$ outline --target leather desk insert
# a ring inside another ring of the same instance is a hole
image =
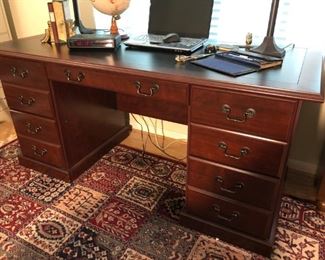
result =
[[[115,52],[98,51],[94,52],[70,52],[66,46],[40,45],[38,36],[0,44],[0,76],[12,115],[22,151],[19,161],[23,165],[70,182],[77,177],[129,134],[130,129],[128,111],[189,125],[188,152],[188,175],[186,181],[186,205],[180,216],[180,223],[266,256],[272,251],[280,199],[283,188],[288,152],[302,102],[306,100],[317,102],[323,102],[324,83],[320,81],[322,64],[319,54],[295,49],[287,53],[281,68],[263,71],[238,78],[232,78],[189,64],[175,64],[173,54],[154,52],[128,51],[122,46]]]

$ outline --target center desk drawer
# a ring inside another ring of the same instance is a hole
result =
[[[7,101],[10,108],[16,110],[35,114],[52,118],[54,114],[53,112],[51,99],[49,91],[43,91],[34,89],[34,90],[28,88],[18,87],[18,86],[6,83],[3,86]]]
[[[34,88],[45,89],[49,89],[45,68],[43,63],[39,62],[35,62],[22,59],[14,58],[0,57],[0,79],[5,82],[9,82],[26,86],[30,86]]]
[[[190,137],[189,154],[192,155],[219,163],[255,172],[278,177],[282,171],[286,156],[287,144],[285,143],[275,141],[241,134],[229,131],[225,131],[220,129],[199,126],[191,123],[190,128]]]
[[[57,64],[47,64],[47,70],[50,79],[57,81],[74,83],[75,84],[104,89],[124,94],[149,98],[155,100],[163,100],[176,103],[187,104],[188,102],[188,84],[179,82],[175,82],[147,77],[139,76],[127,75],[113,72],[87,69],[76,67],[59,65]]]
[[[200,217],[213,223],[232,228],[260,238],[267,238],[271,227],[272,213],[262,210],[260,210],[240,204],[237,204],[230,201],[227,201],[217,197],[213,197],[187,188],[186,205],[186,209],[187,213]]]
[[[13,119],[16,131],[18,135],[23,135],[40,140],[56,144],[60,143],[56,122],[53,120],[40,117],[25,113],[18,112],[14,111],[11,111],[11,115]]]
[[[218,91],[213,91],[198,87],[193,87],[191,93],[191,122],[203,124],[221,128],[226,128],[230,130],[234,130],[279,140],[288,140],[291,131],[291,127],[294,121],[296,111],[298,106],[298,102],[289,100],[262,97],[255,95],[251,95],[237,94],[232,92]]]

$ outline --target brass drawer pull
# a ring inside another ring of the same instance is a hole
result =
[[[78,83],[82,81],[84,78],[85,80],[85,76],[83,72],[78,72],[77,77],[78,78],[74,79],[73,80],[71,71],[66,69],[64,72],[64,73],[66,77],[67,81],[78,82]]]
[[[26,131],[30,134],[35,135],[39,133],[42,129],[42,127],[40,126],[37,127],[32,125],[32,124],[28,122],[24,125],[26,126]]]
[[[235,221],[234,220],[239,218],[240,214],[238,211],[232,211],[232,213],[228,216],[227,214],[227,216],[222,214],[220,207],[216,204],[213,205],[213,210],[217,213],[216,217],[221,220],[223,220],[229,222]]]
[[[30,106],[32,106],[36,101],[35,99],[31,97],[29,98],[24,98],[23,96],[19,96],[18,99],[19,100],[21,105]]]
[[[219,142],[218,147],[220,150],[224,151],[224,156],[227,157],[238,160],[247,155],[250,151],[251,150],[247,147],[242,147],[240,150],[240,155],[234,155],[227,152],[228,151],[228,147],[226,143],[224,142]]]
[[[135,86],[137,90],[137,94],[140,95],[150,97],[157,93],[158,93],[160,86],[158,84],[154,83],[150,89],[150,92],[148,93],[144,92],[141,90],[142,86],[141,82],[140,81],[136,81],[135,84]]]
[[[11,66],[10,71],[12,76],[15,78],[18,76],[20,76],[22,79],[27,78],[28,74],[29,73],[27,69],[26,69],[19,73],[18,70],[15,66]]]
[[[220,185],[219,189],[224,192],[226,192],[231,194],[235,194],[237,193],[244,188],[244,183],[240,182],[236,183],[232,188],[225,188],[221,186],[224,184],[224,180],[222,176],[217,176],[216,179],[217,183],[221,184]]]
[[[230,121],[238,122],[239,123],[243,123],[247,121],[247,119],[252,118],[256,115],[256,111],[252,108],[248,108],[242,117],[239,117],[231,116],[231,108],[228,104],[224,104],[222,107],[222,112],[226,114],[226,119]]]
[[[38,157],[44,157],[47,153],[47,149],[43,149],[45,148],[41,149],[38,148],[34,145],[32,145],[33,154]]]

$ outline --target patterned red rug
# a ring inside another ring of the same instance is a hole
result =
[[[0,149],[0,259],[162,259],[265,259],[260,256],[178,225],[178,215],[184,203],[184,186],[186,171],[186,166],[177,162],[146,154],[144,161],[141,152],[122,146],[117,146],[106,155],[71,185],[18,165],[17,155],[20,149],[16,141]],[[316,211],[314,205],[298,201],[288,197],[283,197],[277,230],[276,241],[272,259],[325,259],[324,249],[325,215]]]

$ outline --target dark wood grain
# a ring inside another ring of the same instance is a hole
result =
[[[111,72],[110,73],[98,70],[88,68],[69,66],[64,66],[56,64],[48,64],[47,67],[49,78],[55,81],[59,81],[69,83],[74,83],[80,85],[113,91],[133,96],[144,97],[153,100],[168,101],[185,105],[188,101],[188,92],[189,86],[184,83],[180,83],[173,81],[162,80],[149,77],[135,76],[127,74]],[[67,72],[71,72],[71,79],[67,79]],[[82,79],[78,80],[78,76],[83,75]]]
[[[39,44],[40,36],[0,43],[0,78],[3,82],[6,97],[12,112],[22,151],[19,161],[23,165],[67,181],[74,180],[109,150],[126,137],[131,129],[127,113],[132,112],[189,125],[189,140],[188,145],[189,173],[186,184],[186,207],[181,213],[180,223],[269,257],[272,248],[283,186],[288,152],[302,102],[306,100],[323,103],[324,97],[325,65],[321,53],[297,48],[287,52],[281,67],[265,70],[236,78],[223,75],[188,63],[182,64],[174,62],[175,54],[155,51],[150,52],[127,48],[122,45],[117,51],[101,50],[70,50],[64,45]],[[33,126],[41,125],[46,132],[38,136],[26,134],[27,120]],[[255,115],[240,122],[249,107],[255,110]],[[232,192],[238,183],[244,184],[240,191]],[[221,107],[227,104],[232,112],[226,113]],[[227,145],[227,151],[219,148],[220,141]],[[232,213],[239,211],[240,216],[230,220]],[[241,155],[241,148],[248,148],[248,154]],[[29,102],[32,97],[35,101]],[[12,67],[16,69],[13,74]]]
[[[127,95],[122,94],[118,94],[117,99],[117,106],[120,110],[152,117],[174,122],[182,124],[187,124],[187,105],[179,103],[170,102],[164,101],[160,101],[158,104],[156,99],[152,99],[147,97],[138,97]]]
[[[165,52],[153,52],[129,49],[122,45],[116,52],[107,50],[73,51],[69,50],[67,46],[61,45],[40,44],[40,40],[42,36],[35,36],[14,41],[6,42],[0,44],[0,54],[14,57],[27,58],[43,62],[45,61],[60,64],[79,66],[113,72],[121,72],[138,76],[143,76],[158,79],[169,80],[205,86],[212,88],[235,90],[239,92],[262,93],[260,94],[275,96],[322,102],[324,97],[324,88],[320,81],[322,70],[322,56],[321,52],[315,52],[304,49],[296,48],[287,52],[282,67],[266,70],[240,77],[235,78],[204,69],[188,63],[184,65],[176,63],[174,54]]]
[[[47,89],[49,88],[45,68],[43,63],[22,59],[17,59],[2,57],[0,57],[0,76],[1,80],[17,84],[21,84],[27,86],[31,86],[32,88]]]
[[[188,172],[187,181],[188,185],[194,186],[200,189],[204,190],[240,201],[255,206],[269,210],[274,210],[276,200],[279,189],[279,180],[272,178],[266,178],[261,175],[222,165],[199,159],[191,156],[188,162]]]
[[[293,115],[296,113],[298,106],[298,101],[270,98],[266,98],[256,95],[248,95],[238,94],[231,92],[212,91],[208,89],[193,87],[191,94],[191,121],[197,123],[238,131],[284,141],[289,140],[291,132],[291,127],[295,118]],[[224,106],[228,106],[230,110],[229,114],[222,110]],[[251,110],[255,113],[251,117],[244,115]]]
[[[49,91],[43,91],[27,87],[23,87],[7,83],[3,83],[3,87],[9,107],[12,109],[24,112],[32,113],[32,114],[44,116],[52,119],[54,115],[51,97]]]
[[[213,223],[220,224],[226,227],[230,227],[236,230],[242,231],[247,234],[256,237],[264,239],[268,237],[272,221],[272,213],[251,208],[242,205],[232,201],[223,199],[222,197],[212,196],[202,193],[197,189],[191,187],[187,189],[186,212],[193,215],[198,216]],[[236,217],[233,216],[235,212]]]
[[[35,160],[43,162],[57,167],[63,169],[67,168],[66,167],[64,156],[60,145],[56,145],[48,143],[37,141],[37,140],[21,136],[19,136],[19,141],[23,155],[29,157],[33,158]]]
[[[257,138],[253,136],[247,136],[232,132],[228,132],[220,129],[213,129],[192,124],[190,125],[190,139],[189,154],[195,156],[216,162],[267,175],[281,177],[286,158],[287,144]],[[228,147],[227,152],[219,148],[219,142],[224,142]],[[240,150],[246,146],[249,150],[248,154],[241,156]],[[236,158],[227,157],[226,154],[235,156],[240,158],[236,159]],[[270,158],[273,162],[270,163]]]
[[[107,140],[116,134],[125,127],[129,127],[128,114],[116,110],[116,94],[112,92],[104,91],[90,88],[86,88],[75,85],[69,85],[66,83],[59,83],[53,82],[53,90],[55,101],[55,105],[59,118],[59,125],[63,139],[63,143],[67,156],[69,167],[73,166]]]
[[[56,144],[60,144],[60,140],[58,131],[56,123],[54,120],[48,119],[33,115],[16,111],[11,111],[11,115],[14,122],[15,127],[17,135],[22,135],[39,140],[41,140],[52,143]]]

